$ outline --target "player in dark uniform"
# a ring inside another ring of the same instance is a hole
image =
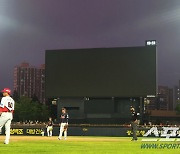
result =
[[[62,113],[60,117],[60,131],[58,139],[61,140],[62,139],[62,135],[64,131],[64,138],[66,141],[67,137],[67,133],[68,125],[68,121],[69,117],[67,112],[66,114],[66,109],[64,108],[62,108],[61,112],[62,110]]]
[[[132,107],[130,108],[131,116],[131,127],[133,135],[132,141],[137,141],[137,134],[136,136],[138,121],[138,116],[139,114],[134,111],[136,110]]]
[[[49,117],[49,120],[47,124],[47,136],[50,137],[52,136],[53,126],[53,122],[51,117]]]

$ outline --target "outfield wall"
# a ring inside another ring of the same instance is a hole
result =
[[[132,136],[132,132],[130,127],[114,126],[108,127],[110,126],[85,126],[81,125],[83,126],[73,127],[69,127],[68,130],[68,135],[71,136],[105,136],[122,137],[128,137]],[[22,136],[26,135],[37,136],[43,136],[43,132],[44,132],[44,136],[47,136],[46,129],[46,127],[12,127],[11,130],[11,135],[18,135]],[[137,132],[137,136],[141,137],[151,128],[149,127],[139,127]],[[59,127],[54,127],[53,132],[53,136],[58,136],[59,134]],[[163,132],[161,127],[158,128],[159,134],[160,134]],[[179,130],[177,133],[179,134],[180,137],[180,125],[179,127],[178,126]],[[3,128],[2,134],[5,135],[4,130]]]
[[[68,130],[68,135],[71,136],[123,136],[121,137],[130,136],[131,134],[131,129],[129,128],[111,127],[69,127]],[[42,132],[44,131],[44,136],[47,136],[46,129],[46,128],[35,127],[33,128],[24,127],[20,127],[16,128],[11,128],[11,135],[18,135],[22,136],[26,135],[35,136],[42,136],[43,134]],[[53,136],[58,136],[59,134],[59,127],[54,127],[53,130]],[[4,136],[5,132],[4,129],[3,129],[2,133]],[[141,133],[142,135],[142,131],[141,129]],[[141,134],[140,136],[142,136]]]

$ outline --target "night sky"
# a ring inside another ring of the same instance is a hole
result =
[[[26,61],[35,66],[45,63],[45,50],[51,49],[84,48],[110,47],[135,46],[144,46],[146,40],[150,39],[157,40],[158,58],[158,85],[163,85],[171,87],[178,84],[178,80],[180,79],[180,24],[180,0],[0,0],[0,89],[7,87],[13,88],[13,72],[14,66]]]

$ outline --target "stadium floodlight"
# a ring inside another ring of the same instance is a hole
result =
[[[156,40],[146,40],[146,44],[144,45],[149,46],[156,46]]]

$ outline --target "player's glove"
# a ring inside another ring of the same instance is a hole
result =
[[[64,127],[64,130],[67,130],[68,129],[68,125],[67,123]]]

